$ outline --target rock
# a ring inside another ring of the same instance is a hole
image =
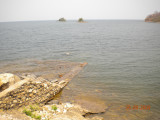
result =
[[[13,100],[13,103],[17,103],[18,101],[17,100]]]
[[[82,107],[83,108],[89,110],[89,113],[94,113],[92,114],[99,113],[104,113],[106,111],[107,107],[105,104],[105,101],[103,101],[97,98],[98,97],[90,96],[77,96],[75,100],[75,104],[76,103]]]
[[[64,73],[59,80],[57,77],[56,81],[53,81],[52,82],[41,77],[37,77],[33,75],[29,74],[24,74],[24,79],[22,80],[20,80],[20,78],[10,73],[0,74],[0,81],[1,89],[4,85],[8,84],[6,85],[10,87],[9,88],[1,92],[0,93],[0,101],[2,101],[2,104],[0,104],[0,109],[8,110],[9,109],[19,108],[19,106],[23,106],[37,103],[41,106],[45,104],[49,101],[53,99],[67,84],[82,68],[81,68],[78,63],[73,70],[72,68],[71,71],[72,72],[66,73],[62,71],[60,72],[56,72],[56,77],[60,73]],[[68,113],[68,108],[70,108],[72,107],[68,104],[66,104],[64,110],[60,110],[60,112]],[[12,83],[14,85],[9,86],[10,84]],[[13,105],[11,108],[10,106],[13,104]]]
[[[102,117],[96,116],[90,119],[88,120],[104,120],[104,118]]]
[[[33,90],[33,93],[36,94],[38,92],[35,90]]]
[[[27,73],[23,73],[21,77],[24,79],[27,78],[34,79],[38,78],[33,74]]]
[[[147,16],[145,19],[145,22],[160,22],[160,12],[156,12],[152,14]]]
[[[58,79],[53,80],[50,82],[54,83],[58,83],[57,84],[59,83],[58,80]]]
[[[66,108],[70,108],[74,106],[73,104],[67,103],[65,103],[67,104],[63,106]]]
[[[60,81],[58,85],[59,85],[60,88],[64,88],[68,83],[67,81],[63,80],[61,81]]]
[[[29,89],[28,93],[29,91],[31,93],[33,90],[34,89]]]
[[[83,23],[84,22],[83,18],[79,18],[78,21],[79,22]]]
[[[59,104],[59,101],[57,100],[52,100],[48,102],[47,105],[55,104]]]
[[[66,90],[70,90],[70,89],[67,85],[65,88]]]
[[[44,84],[44,87],[48,87],[47,84]]]
[[[0,91],[2,91],[7,88],[11,85],[15,84],[16,82],[20,81],[20,78],[17,76],[10,73],[3,73],[5,74],[0,74]]]
[[[98,116],[94,116],[93,118],[85,118],[83,115],[87,114],[89,111],[76,104],[64,103],[58,105],[56,104],[42,106],[44,107],[40,110],[42,111],[36,111],[36,113],[42,116],[42,118],[48,119],[61,120],[103,120],[103,118]],[[53,110],[53,106],[57,107],[57,110]]]
[[[57,21],[64,22],[67,20],[65,18],[61,18]]]
[[[33,95],[34,94],[29,94],[29,97],[32,97]]]

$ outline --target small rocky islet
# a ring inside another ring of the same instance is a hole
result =
[[[57,21],[64,22],[66,22],[66,19],[65,18],[61,18]]]
[[[83,23],[85,22],[83,18],[79,18],[78,21],[78,22]]]
[[[79,18],[78,21],[80,23],[85,23],[84,19],[83,18]],[[57,21],[62,22],[66,22],[66,19],[65,18],[61,18]]]

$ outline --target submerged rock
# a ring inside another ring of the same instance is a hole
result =
[[[59,104],[59,101],[57,100],[52,100],[48,102],[47,105],[58,104]]]
[[[77,96],[75,102],[75,103],[79,105],[83,108],[88,110],[89,112],[89,113],[93,114],[100,113],[104,113],[108,107],[104,104],[106,103],[100,99],[96,98],[98,97],[88,96]]]

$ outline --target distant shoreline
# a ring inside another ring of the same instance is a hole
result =
[[[154,13],[149,15],[145,18],[145,22],[152,22],[156,23],[160,22],[160,12],[156,12]]]
[[[87,21],[145,21],[142,19],[84,19]],[[0,21],[0,23],[9,23],[22,22],[42,22],[49,21],[53,21],[57,22],[57,20],[23,20],[25,21],[21,20],[23,21]],[[68,19],[70,20],[66,20],[69,21],[78,21],[75,19]]]

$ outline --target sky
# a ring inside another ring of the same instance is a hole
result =
[[[156,11],[160,11],[160,0],[0,0],[0,22],[13,21],[22,21],[43,20],[56,20],[62,17],[66,18],[68,20],[76,19],[76,20],[81,17],[85,19],[144,19],[147,15],[152,13]]]

